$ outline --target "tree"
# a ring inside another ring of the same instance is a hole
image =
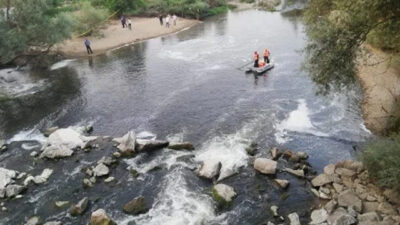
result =
[[[338,88],[350,84],[354,79],[356,71],[356,59],[357,53],[361,44],[368,40],[374,43],[381,43],[379,47],[389,49],[396,53],[400,53],[400,36],[398,31],[400,30],[400,0],[394,0],[379,1],[373,0],[311,0],[309,7],[305,14],[306,30],[309,37],[309,43],[306,48],[307,58],[307,62],[306,67],[310,72],[312,79],[323,88],[319,89],[324,92],[328,91],[333,87]]]
[[[28,1],[22,0],[15,0],[13,3],[13,9],[11,12],[9,21],[0,21],[0,52],[2,53],[0,56],[0,64],[7,64],[22,56],[39,55],[48,52],[53,45],[69,37],[71,32],[71,22],[62,14],[55,15],[52,16],[47,13],[52,8],[51,0],[32,0]]]
[[[145,4],[143,0],[106,0],[106,6],[112,11],[118,11],[119,13],[120,14],[124,14],[123,13],[128,11],[137,9]]]

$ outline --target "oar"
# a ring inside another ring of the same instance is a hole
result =
[[[253,64],[253,61],[249,61],[251,62],[248,62],[245,64],[237,68],[239,70],[246,66],[251,64],[252,62]]]

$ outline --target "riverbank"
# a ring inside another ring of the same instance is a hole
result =
[[[368,129],[370,129],[373,133],[382,134],[392,125],[395,118],[398,118],[399,106],[398,101],[400,98],[400,77],[399,71],[387,66],[390,59],[388,55],[381,51],[370,46],[364,46],[362,50],[362,56],[359,60],[359,63],[357,76],[362,86],[364,95],[362,105],[363,118]]]
[[[109,50],[113,49],[136,42],[170,34],[183,30],[200,23],[198,20],[179,18],[176,26],[172,24],[170,28],[166,28],[164,22],[164,26],[161,26],[157,18],[131,18],[132,22],[132,31],[127,28],[123,29],[119,20],[113,20],[109,22],[102,28],[98,31],[96,36],[92,36],[86,37],[91,43],[91,47],[94,53],[93,55],[99,55]],[[67,57],[79,57],[87,55],[86,49],[84,45],[85,37],[76,37],[66,41],[56,46],[54,50]]]

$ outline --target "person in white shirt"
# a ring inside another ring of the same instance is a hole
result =
[[[166,21],[166,27],[169,28],[170,24],[170,22],[171,16],[168,14],[165,21]]]
[[[172,17],[174,23],[174,27],[175,25],[176,27],[177,17],[174,13]]]

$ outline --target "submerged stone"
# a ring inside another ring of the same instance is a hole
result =
[[[212,192],[214,200],[216,201],[219,208],[224,208],[230,205],[233,200],[236,196],[237,195],[233,188],[231,186],[223,184],[218,184],[213,187]]]
[[[145,198],[143,196],[139,196],[127,203],[123,206],[123,211],[126,213],[135,215],[147,212],[148,208],[147,207]]]

